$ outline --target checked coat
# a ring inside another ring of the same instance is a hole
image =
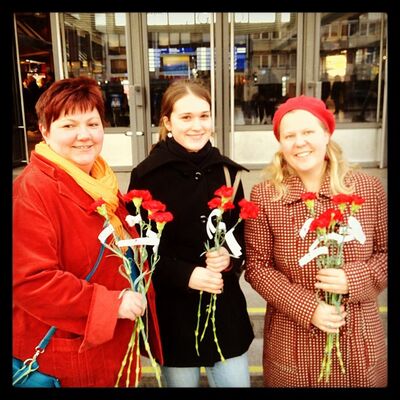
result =
[[[344,244],[344,270],[348,279],[349,293],[343,297],[347,312],[346,323],[340,330],[340,346],[347,374],[341,374],[334,350],[331,376],[328,383],[318,381],[319,372],[327,335],[310,323],[317,304],[314,285],[317,271],[316,258],[300,268],[298,260],[307,253],[310,246],[316,238],[315,232],[308,232],[303,241],[298,232],[310,214],[299,196],[306,191],[297,175],[287,178],[288,193],[279,201],[271,200],[276,192],[273,186],[263,182],[253,186],[250,199],[260,206],[259,218],[247,220],[245,226],[246,258],[245,278],[251,285],[267,302],[267,311],[265,316],[263,362],[265,386],[273,387],[381,387],[386,385],[387,374],[385,334],[378,310],[377,297],[387,287],[387,204],[384,190],[378,179],[361,172],[354,172],[346,177],[355,184],[354,193],[366,200],[355,216],[360,223],[366,236],[364,245],[354,240]],[[316,215],[334,206],[327,177],[322,185],[315,203]]]

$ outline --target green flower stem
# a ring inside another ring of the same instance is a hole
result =
[[[131,366],[133,358],[133,353],[136,349],[136,358],[135,381],[135,387],[138,387],[139,383],[140,371],[140,335],[144,343],[145,348],[150,359],[153,370],[154,370],[159,387],[162,387],[161,380],[161,375],[159,366],[152,355],[145,330],[142,318],[138,317],[136,321],[136,326],[132,333],[130,341],[125,355],[121,365],[115,387],[119,387],[119,383],[122,376],[124,370],[127,369],[126,387],[129,387],[130,381],[131,370]],[[129,359],[128,366],[127,364],[128,358]]]
[[[325,378],[325,382],[328,382],[330,377],[332,362],[332,356],[333,346],[336,350],[336,354],[340,367],[342,373],[345,374],[345,369],[343,361],[342,354],[340,350],[339,333],[327,333],[327,338],[324,353],[323,359],[321,365],[320,373],[318,381],[320,381]],[[325,300],[327,304],[335,306],[339,313],[342,299],[342,295],[336,293],[324,292]],[[337,261],[334,256],[330,258],[333,263],[333,267],[337,267],[335,265]]]
[[[119,387],[119,382],[122,376],[124,370],[130,353],[133,349],[134,343],[135,343],[135,339],[136,331],[134,330],[131,335],[127,350],[123,359],[121,365],[117,378],[117,380],[115,384],[115,387]]]
[[[209,303],[206,308],[207,315],[206,318],[200,339],[200,343],[202,341],[207,330],[210,317],[212,322],[213,329],[214,341],[216,344],[218,352],[220,355],[221,361],[226,361],[221,351],[218,341],[216,331],[215,316],[217,295],[212,293]],[[225,240],[225,232],[219,228],[219,225],[222,220],[222,214],[216,218],[216,230],[214,236],[214,246],[210,247],[209,242],[205,243],[205,252],[217,250],[224,244]],[[197,321],[195,331],[195,346],[197,355],[199,356],[199,331],[201,316],[201,305],[202,301],[203,291],[200,291],[199,297],[199,301],[197,313]],[[235,227],[241,221],[239,220],[235,225]]]
[[[210,297],[210,301],[206,308],[207,315],[203,330],[202,334],[200,338],[200,342],[203,340],[204,336],[205,333],[208,326],[209,319],[211,314],[211,312],[213,305],[213,297],[211,297],[215,295],[213,295]]]
[[[139,332],[140,328],[138,323],[135,330],[136,340],[136,358],[135,379],[135,387],[138,387],[139,383],[140,362],[140,355],[139,336]],[[126,387],[129,387],[130,377],[132,358],[133,360],[133,350],[131,353],[131,360],[128,369],[127,374]]]
[[[199,301],[197,315],[197,322],[195,332],[195,346],[197,355],[199,356],[198,342],[199,330],[200,321],[201,315],[201,307],[203,291],[200,291],[199,297]]]
[[[220,348],[219,343],[217,338],[216,329],[215,318],[216,306],[217,296],[218,295],[214,294],[212,296],[212,314],[211,318],[213,327],[214,340],[216,344],[218,352],[220,355],[221,361],[225,362],[225,359]]]
[[[155,360],[151,352],[144,326],[143,321],[141,317],[138,317],[137,322],[138,320],[139,329],[142,336],[145,348],[146,351],[149,357],[153,370],[155,373],[159,388],[160,387],[162,387],[161,378],[161,374],[159,366]]]
[[[151,267],[149,271],[144,271],[143,268],[148,258],[148,253],[145,245],[133,248],[133,255],[134,261],[139,270],[139,277],[133,282],[131,277],[132,267],[131,260],[126,257],[122,248],[117,247],[116,244],[120,239],[114,230],[113,236],[109,244],[104,242],[103,245],[115,255],[122,259],[122,263],[119,267],[119,272],[129,283],[131,289],[140,293],[145,297],[151,283],[151,277],[160,258],[156,251],[151,257],[150,264]],[[149,357],[158,382],[159,387],[161,387],[161,376],[160,369],[151,352],[147,337],[148,327],[148,319],[146,314],[146,325],[144,325],[142,318],[138,317],[135,322],[134,328],[131,335],[126,352],[122,361],[115,385],[115,388],[119,386],[121,378],[125,369],[127,369],[126,382],[126,387],[129,387],[131,376],[131,368],[133,360],[135,348],[136,347],[135,387],[138,387],[140,375],[140,338],[142,337],[146,351]],[[151,223],[147,223],[140,221],[140,237],[145,237],[145,232],[151,229]],[[103,208],[97,211],[105,218],[104,227],[111,224],[104,206]],[[135,204],[137,215],[140,211],[140,205]],[[159,235],[162,235],[160,230]]]
[[[145,330],[146,330],[141,317],[138,317],[136,321],[136,327],[133,331],[131,337],[126,353],[122,362],[115,387],[118,387],[124,370],[127,369],[126,387],[129,387],[131,370],[131,366],[133,359],[134,346],[136,345],[136,358],[135,381],[135,387],[139,386],[140,360],[140,332],[142,335],[145,347],[148,354],[159,385],[161,387],[160,371],[151,353]],[[121,268],[123,267],[123,271],[119,272],[129,281],[131,289],[135,290],[134,284],[131,278],[131,265],[129,260],[120,249],[105,244],[105,247],[121,258],[122,258],[123,264]],[[139,260],[136,252],[134,252],[135,261],[139,268],[141,275],[145,276],[142,271],[142,263],[140,262],[147,258],[147,252],[141,251],[141,259]],[[143,284],[143,278],[138,283],[138,291],[143,294],[146,295],[150,282],[150,278],[146,284]]]
[[[320,374],[318,380],[318,382],[322,380],[325,376],[325,379],[326,383],[329,379],[330,374],[331,370],[332,357],[331,357],[333,345],[333,336],[336,334],[328,333],[327,335],[327,339],[324,351],[324,354],[323,359],[321,365]]]
[[[340,366],[340,367],[342,374],[345,374],[346,372],[344,365],[344,364],[341,351],[340,352],[339,334],[336,334],[336,337],[335,344],[337,356]]]

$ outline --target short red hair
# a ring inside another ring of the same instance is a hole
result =
[[[35,107],[39,123],[48,129],[53,121],[57,120],[62,114],[69,114],[78,111],[86,112],[95,109],[98,111],[103,124],[105,124],[105,110],[104,101],[101,89],[95,80],[87,77],[78,77],[59,80],[51,84],[47,90],[39,97]]]

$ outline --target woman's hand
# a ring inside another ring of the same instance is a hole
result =
[[[210,269],[202,267],[196,267],[193,271],[188,284],[189,287],[196,290],[205,291],[211,293],[218,294],[222,293],[223,286],[223,282],[222,275],[220,272],[211,271]]]
[[[348,314],[344,311],[344,307],[342,304],[340,307],[340,312],[339,314],[335,306],[329,305],[324,302],[320,302],[317,307],[311,319],[311,323],[321,330],[328,333],[337,333],[340,327],[342,327],[345,323],[345,318]]]
[[[206,252],[206,268],[212,271],[217,272],[222,272],[228,268],[230,264],[231,260],[230,255],[227,249],[223,247],[218,248],[220,249]]]
[[[348,294],[349,291],[348,286],[348,281],[345,273],[343,269],[339,268],[320,268],[316,276],[317,281],[315,285],[316,288],[329,292],[339,294]]]
[[[143,316],[146,308],[147,304],[146,300],[141,293],[135,292],[129,289],[121,292],[122,296],[122,300],[118,310],[118,318],[125,319],[129,319],[133,321],[139,316]]]

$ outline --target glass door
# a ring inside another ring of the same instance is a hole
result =
[[[60,21],[63,55],[62,54],[64,73],[66,77],[88,76],[96,79],[103,92],[106,114],[105,138],[102,155],[115,170],[129,170],[140,161],[144,152],[143,141],[139,139],[143,133],[137,125],[139,119],[137,106],[142,106],[140,98],[136,95],[138,87],[141,95],[141,85],[136,85],[133,66],[137,61],[131,47],[134,33],[132,27],[131,15],[124,13],[62,13]],[[136,27],[136,34],[140,28]],[[138,56],[138,60],[142,57]]]
[[[234,63],[234,122],[236,126],[251,125],[270,125],[272,118],[277,106],[288,98],[296,95],[297,43],[297,13],[234,13],[233,19]]]
[[[14,72],[17,85],[15,88],[16,108],[15,112],[16,130],[13,134],[13,142],[19,149],[22,145],[21,151],[24,153],[16,155],[19,160],[25,162],[29,161],[31,151],[38,142],[43,139],[39,131],[35,108],[36,103],[39,97],[48,87],[54,80],[54,74],[52,44],[50,25],[50,18],[48,13],[38,13],[28,12],[26,13],[16,13],[14,17],[16,37],[16,46],[15,57],[17,68]]]
[[[299,33],[302,20],[299,13],[231,13],[229,20],[230,65],[229,70],[231,107],[230,128],[228,135],[229,143],[229,154],[234,160],[250,168],[263,168],[278,148],[278,144],[272,132],[272,118],[278,106],[289,98],[299,94],[300,88],[299,70],[301,55]]]
[[[384,63],[386,59],[386,32],[385,28],[386,20],[386,15],[382,13],[321,13],[320,30],[320,63],[321,97],[335,114],[338,122],[378,122],[382,119],[384,76]]]
[[[20,84],[21,81],[20,76],[18,57],[17,55],[18,51],[15,40],[12,43],[12,56],[15,61],[13,64],[12,73],[12,88],[13,98],[17,101],[14,101],[13,113],[12,118],[13,122],[12,127],[12,141],[13,167],[16,167],[27,161],[26,157],[27,151],[27,145],[24,114],[22,106],[23,102]]]
[[[204,82],[210,89],[214,100],[214,72],[213,13],[181,13],[149,13],[143,14],[143,23],[147,40],[142,44],[147,44],[147,53],[143,57],[147,61],[145,81],[149,94],[147,98],[147,130],[152,133],[148,138],[148,149],[154,143],[158,141],[159,117],[162,96],[167,86],[174,80],[187,78],[192,79],[198,79]]]

